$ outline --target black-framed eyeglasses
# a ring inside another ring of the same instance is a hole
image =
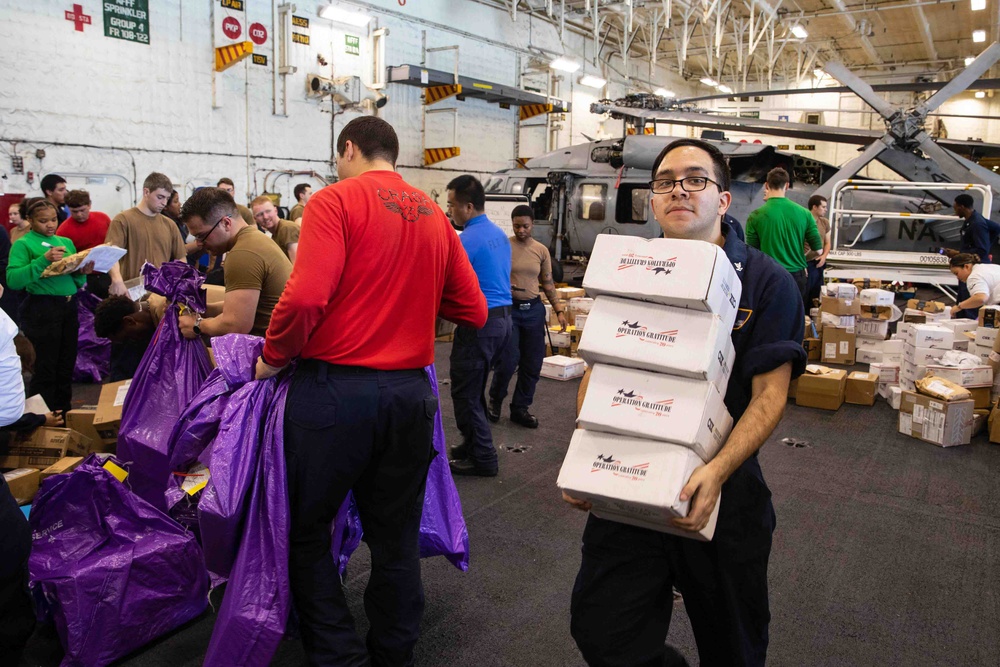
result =
[[[682,190],[689,193],[698,192],[705,190],[709,183],[713,183],[720,187],[719,183],[709,178],[701,176],[694,176],[680,179],[657,179],[649,182],[650,189],[655,194],[668,194],[672,192],[677,184],[680,184]]]
[[[207,239],[223,220],[230,219],[232,218],[229,216],[222,216],[212,227],[209,231],[202,234],[194,235],[195,240],[199,243],[204,243]]]

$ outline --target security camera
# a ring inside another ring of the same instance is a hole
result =
[[[322,97],[329,94],[337,104],[343,107],[351,107],[362,105],[379,109],[385,106],[388,100],[386,95],[378,91],[371,89],[364,85],[359,76],[352,76],[329,79],[311,73],[307,78],[307,95],[314,97]]]

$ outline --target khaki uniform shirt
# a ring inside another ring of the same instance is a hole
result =
[[[510,237],[511,255],[511,282],[512,298],[521,301],[527,301],[539,296],[540,291],[539,286],[543,277],[552,278],[551,260],[547,248],[539,242],[533,239],[526,245],[522,244],[514,237]]]
[[[290,209],[289,216],[290,221],[298,221],[302,216],[304,212],[304,204],[298,203]]]
[[[817,228],[821,238],[825,238],[830,231],[830,223],[828,218],[824,217],[816,219]],[[808,257],[811,250],[810,246],[807,241],[804,245],[804,249]],[[822,252],[822,246],[814,250],[817,254]]]
[[[281,219],[272,233],[272,239],[279,247],[286,256],[288,256],[288,245],[298,243],[301,229],[300,224],[289,220],[285,220]]]
[[[227,293],[236,290],[247,289],[260,291],[254,322],[250,334],[264,337],[270,321],[271,314],[281,295],[290,276],[292,264],[276,244],[258,231],[255,227],[247,227],[237,234],[235,244],[226,256],[225,267],[225,288]]]
[[[147,261],[158,268],[164,263],[173,260],[186,260],[186,253],[183,240],[175,223],[161,214],[150,216],[143,214],[136,206],[115,216],[110,225],[105,242],[126,249],[127,253],[119,262],[122,277],[125,281],[136,278],[140,275],[142,265]]]

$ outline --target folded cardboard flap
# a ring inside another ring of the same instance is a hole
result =
[[[824,313],[840,316],[856,316],[862,314],[862,307],[860,301],[856,298],[838,298],[825,295],[821,297],[821,303],[820,310]]]
[[[17,435],[9,444],[6,455],[0,455],[0,468],[35,468],[41,471],[68,455],[86,455],[92,444],[90,440],[78,432],[66,428],[40,427],[30,433]]]
[[[943,312],[945,308],[945,304],[937,301],[927,301],[913,298],[907,301],[907,308],[910,309],[927,313],[939,313]]]

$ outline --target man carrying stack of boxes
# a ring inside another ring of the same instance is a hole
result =
[[[664,662],[675,587],[682,593],[703,665],[764,665],[768,640],[767,566],[775,517],[756,454],[781,418],[790,379],[805,368],[802,303],[792,277],[776,262],[741,242],[721,221],[731,201],[729,168],[718,149],[699,140],[676,140],[661,153],[653,169],[651,207],[667,238],[651,240],[617,236],[599,236],[583,285],[595,299],[578,351],[592,366],[581,387],[580,429],[574,435],[557,482],[567,502],[591,513],[583,537],[583,559],[572,597],[572,634],[589,665],[660,665]]]

